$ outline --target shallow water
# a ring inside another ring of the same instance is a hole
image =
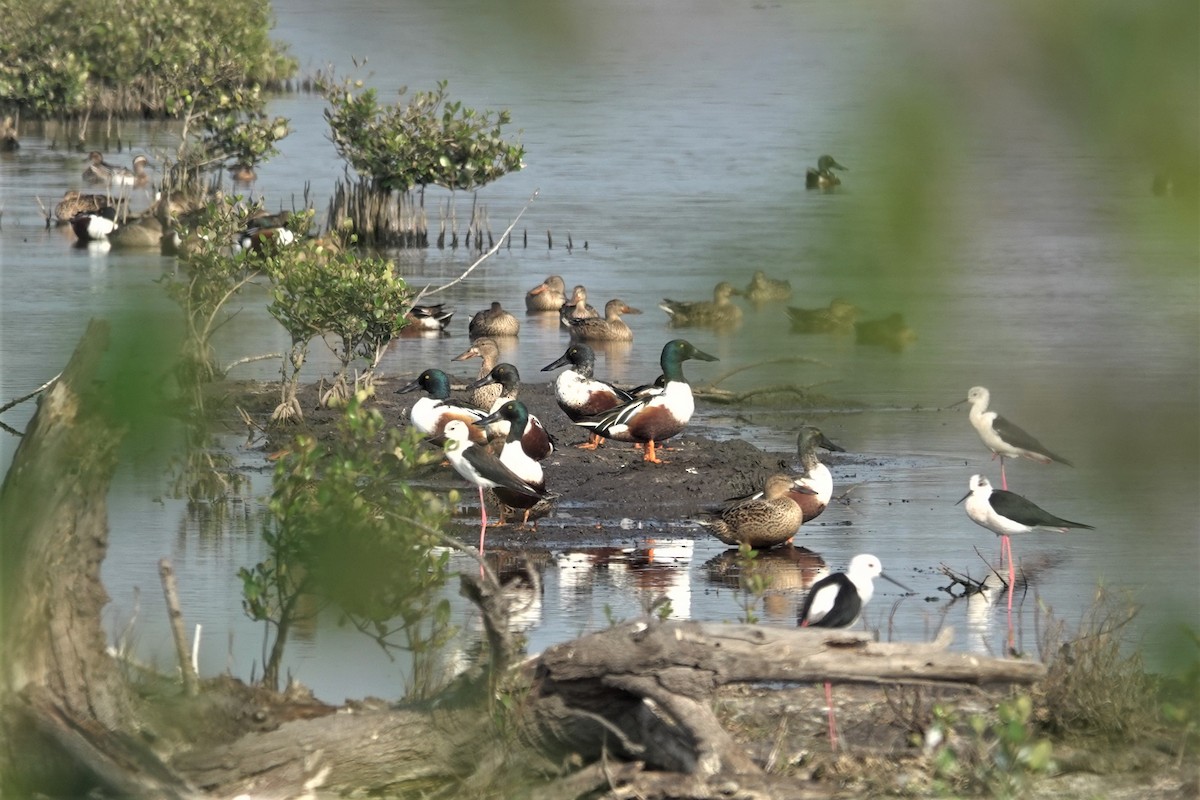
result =
[[[813,422],[849,451],[829,458],[838,493],[849,493],[797,540],[839,570],[858,552],[874,552],[915,596],[881,583],[867,622],[895,639],[927,638],[944,624],[957,628],[956,648],[1002,653],[1007,625],[1003,609],[947,599],[941,564],[978,576],[999,543],[955,506],[974,471],[1000,477],[961,409],[941,411],[977,383],[991,387],[995,406],[1077,465],[1011,464],[1010,487],[1056,513],[1097,529],[1015,540],[1016,559],[1042,567],[1015,611],[1019,649],[1036,651],[1033,618],[1040,603],[1073,623],[1100,584],[1132,588],[1144,608],[1134,640],[1165,666],[1179,622],[1200,627],[1200,604],[1192,577],[1200,558],[1196,408],[1200,392],[1200,270],[1193,242],[1180,242],[1152,223],[1166,210],[1140,183],[1114,183],[1110,163],[1074,142],[1068,128],[1017,116],[969,141],[963,186],[948,186],[944,201],[955,222],[924,269],[900,272],[871,262],[870,240],[888,253],[888,231],[872,227],[831,243],[827,233],[861,216],[887,175],[879,140],[856,124],[869,109],[867,86],[903,67],[890,29],[870,4],[574,3],[586,34],[527,24],[491,5],[347,3],[332,18],[325,4],[276,2],[277,33],[310,70],[364,55],[383,98],[403,84],[418,90],[449,78],[451,95],[479,108],[508,108],[527,148],[527,168],[480,192],[497,236],[537,190],[508,247],[439,299],[458,309],[449,339],[401,339],[390,348],[381,369],[400,376],[435,364],[465,380],[479,364],[448,361],[466,347],[466,316],[496,300],[518,312],[525,291],[551,272],[587,286],[594,305],[618,296],[645,313],[628,318],[636,343],[602,356],[596,370],[608,379],[639,384],[655,377],[660,345],[676,335],[657,306],[661,298],[703,299],[721,278],[744,286],[755,269],[792,280],[795,306],[821,306],[838,294],[861,304],[869,317],[902,310],[920,338],[902,354],[853,344],[852,337],[790,335],[781,305],[751,310],[737,332],[686,331],[686,337],[721,361],[686,365],[690,379],[703,384],[749,364],[720,385],[809,384],[858,408],[854,412],[703,408],[693,424],[719,436],[740,436],[790,459],[800,422]],[[69,232],[43,230],[33,197],[49,202],[78,184],[85,154],[58,149],[53,129],[29,129],[17,154],[0,154],[3,209],[0,255],[0,400],[27,393],[62,368],[89,320],[133,308],[171,313],[155,279],[172,264],[155,254],[101,253],[73,248]],[[262,631],[242,615],[236,569],[259,560],[255,501],[214,532],[167,495],[162,476],[129,469],[120,473],[111,495],[112,546],[104,567],[114,633],[123,627],[141,590],[135,637],[139,656],[166,664],[171,652],[157,584],[157,559],[175,559],[188,624],[203,624],[202,672],[249,676],[261,661]],[[604,546],[589,552],[551,543],[541,558],[544,593],[525,614],[531,651],[634,614],[664,593],[677,617],[735,620],[746,614],[718,562],[726,548],[679,520],[644,520],[598,534]],[[400,693],[406,671],[327,615],[299,634],[286,668],[326,699]],[[294,131],[252,188],[272,206],[298,204],[308,183],[320,218],[342,165],[326,137],[320,97],[298,94],[274,100],[270,112],[290,117]],[[251,299],[218,341],[222,360],[286,348],[286,334]],[[504,353],[529,381],[549,379],[537,370],[563,353],[567,339],[552,319],[524,318],[520,340]],[[416,285],[446,283],[475,258],[471,252],[433,249],[396,255],[402,273]],[[827,150],[851,168],[839,193],[805,192],[801,172]],[[172,147],[169,129],[126,123],[121,138],[134,153]],[[767,624],[794,624],[797,588],[775,593],[754,611]],[[273,379],[277,361],[239,366],[234,377]],[[811,574],[790,562],[779,564],[778,591]],[[3,422],[22,429],[33,409],[28,403],[4,414]],[[311,380],[331,362],[314,344]],[[0,439],[0,457],[7,468],[17,439]],[[472,198],[458,196],[458,219],[465,222]],[[113,150],[94,129],[87,145]],[[251,496],[270,485],[260,472]]]

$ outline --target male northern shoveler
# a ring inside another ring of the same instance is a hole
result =
[[[814,519],[824,511],[832,497],[833,481],[830,471],[819,459],[816,452],[818,447],[835,452],[845,452],[843,448],[831,441],[815,426],[807,425],[801,428],[797,440],[798,453],[804,472],[795,482],[800,490],[792,493],[792,499],[800,506],[806,523]]]
[[[414,305],[404,314],[407,324],[421,330],[428,331],[440,332],[445,330],[455,312],[451,310],[446,310],[444,304],[432,304],[428,305]]]
[[[478,408],[486,411],[490,409],[503,392],[502,387],[497,383],[481,383],[482,379],[489,375],[498,363],[500,358],[500,351],[498,343],[490,337],[482,336],[473,340],[466,350],[452,358],[453,361],[464,361],[477,357],[482,359],[476,382],[471,384],[470,403]]]
[[[816,168],[809,168],[806,172],[806,189],[829,189],[840,185],[840,179],[833,171],[834,169],[849,171],[847,167],[840,164],[830,155],[821,155],[818,160]]]
[[[110,234],[114,232],[119,227],[116,221],[117,210],[115,206],[106,206],[96,212],[85,212],[77,214],[71,218],[70,224],[79,242],[83,243],[95,241],[107,241]]]
[[[520,328],[520,323],[514,315],[503,309],[499,301],[493,301],[488,309],[481,310],[471,317],[469,324],[469,336],[473,339],[480,337],[502,337],[517,336]]]
[[[989,411],[990,393],[986,387],[976,386],[969,390],[966,399],[954,403],[951,407],[960,405],[964,402],[970,402],[969,420],[988,449],[1000,459],[1003,489],[1007,488],[1004,464],[1004,459],[1023,457],[1044,464],[1055,462],[1073,467],[1071,462],[1049,450],[1030,434],[994,411]]]
[[[571,368],[560,373],[554,381],[555,398],[560,408],[574,423],[632,401],[634,397],[629,393],[594,377],[595,354],[591,347],[585,343],[576,342],[571,344],[560,358],[543,367],[541,371],[550,371],[569,364]],[[601,443],[602,437],[592,434],[588,442],[580,445],[581,449],[594,449]]]
[[[82,193],[76,190],[67,190],[60,201],[56,205],[53,213],[55,221],[60,225],[69,224],[76,215],[83,213],[97,213],[109,206],[117,205],[118,215],[123,208],[125,201],[119,198],[111,198],[105,194]]]
[[[520,376],[516,367],[508,363],[499,363],[487,374],[465,387],[469,390],[494,384],[500,387],[500,394],[489,409],[489,414],[494,416],[507,402],[518,399],[520,388]],[[550,455],[553,450],[553,440],[535,415],[529,414],[526,428],[521,438],[522,444],[527,454],[540,462]],[[506,441],[509,432],[510,424],[507,418],[502,415],[486,426],[489,442]]]
[[[728,282],[723,281],[714,286],[713,301],[676,301],[665,298],[659,306],[669,315],[671,327],[710,327],[720,329],[733,327],[740,323],[742,318],[742,309],[731,301],[731,297],[742,292]]]
[[[743,294],[751,303],[760,304],[775,301],[786,301],[792,297],[793,291],[789,281],[785,280],[770,278],[762,270],[758,270],[754,274]]]
[[[268,254],[271,249],[290,245],[295,242],[296,236],[289,228],[280,226],[269,227],[250,227],[240,232],[235,238],[232,248],[233,253],[252,253],[258,255]]]
[[[791,477],[784,474],[775,474],[766,479],[762,496],[741,501],[724,510],[719,518],[703,523],[724,543],[737,546],[744,543],[755,549],[766,549],[791,541],[803,521],[803,514],[799,505],[791,499],[790,493],[795,485]]]
[[[807,309],[787,306],[786,313],[791,322],[791,332],[796,333],[814,334],[819,333],[848,333],[853,331],[859,310],[856,306],[841,298],[834,298],[826,308]]]
[[[410,410],[410,421],[417,430],[429,437],[434,438],[444,435],[444,430],[449,421],[457,419],[469,424],[470,439],[478,444],[486,443],[485,431],[472,425],[485,415],[483,411],[451,402],[450,380],[447,374],[436,368],[425,369],[414,381],[396,390],[397,395],[421,389],[428,394],[416,402]]]
[[[655,444],[677,435],[688,423],[694,411],[694,401],[691,388],[683,374],[682,362],[689,359],[717,361],[716,357],[699,350],[686,340],[676,339],[665,344],[660,357],[664,386],[660,393],[638,398],[593,417],[577,420],[576,424],[589,429],[605,438],[646,444],[644,460],[656,463],[662,463],[655,456]]]
[[[904,317],[899,313],[893,313],[887,317],[855,323],[856,343],[884,347],[894,352],[900,352],[917,339],[917,333],[905,323]]]
[[[104,161],[103,154],[98,151],[90,151],[89,156],[89,164],[82,174],[83,178],[87,183],[116,186],[125,186],[139,188],[148,184],[150,178],[145,169],[150,165],[146,156],[138,155],[133,160],[131,169],[122,166],[110,164]]]
[[[633,332],[620,316],[624,314],[642,314],[640,310],[629,306],[619,299],[612,299],[605,305],[605,317],[570,318],[570,332],[573,339],[580,341],[606,341],[629,342],[633,340]]]
[[[542,282],[528,291],[525,298],[526,312],[538,312],[559,311],[566,302],[565,283],[563,278],[558,275],[550,275]]]
[[[461,420],[455,419],[447,423],[444,431],[446,456],[453,468],[464,478],[477,487],[479,494],[481,521],[479,551],[482,558],[484,550],[487,519],[483,490],[487,488],[496,491],[503,489],[510,498],[525,497],[532,507],[538,501],[550,497],[545,491],[528,484],[501,462],[499,458],[483,447],[476,445],[470,425]]]
[[[570,300],[563,304],[560,310],[560,321],[563,326],[569,329],[571,328],[571,320],[600,317],[597,310],[587,303],[587,291],[583,285],[575,285]]]
[[[530,511],[539,501],[546,499],[544,473],[539,460],[532,457],[526,451],[523,440],[529,425],[529,414],[521,400],[508,400],[494,412],[478,420],[474,425],[482,427],[501,420],[509,422],[509,431],[499,455],[499,461],[528,486],[538,491],[538,495],[530,495],[526,489],[497,486],[492,489],[502,505],[525,510],[523,524],[527,523]]]

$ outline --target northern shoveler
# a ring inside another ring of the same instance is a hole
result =
[[[96,213],[109,206],[116,206],[119,214],[125,204],[125,200],[120,198],[111,198],[105,194],[82,193],[76,190],[67,190],[60,201],[56,205],[53,213],[55,221],[61,225],[69,224],[73,217],[82,213]]]
[[[446,425],[452,420],[460,420],[468,424],[471,440],[478,444],[486,444],[485,431],[472,425],[485,415],[483,411],[451,402],[451,386],[449,376],[438,368],[425,369],[414,381],[396,390],[397,395],[422,389],[428,394],[415,402],[408,415],[412,424],[420,433],[435,439],[443,435]]]
[[[619,299],[614,299],[605,304],[605,317],[570,318],[570,332],[573,339],[581,341],[613,341],[628,342],[633,340],[633,332],[620,316],[624,314],[642,314],[640,310],[629,306]]]
[[[71,218],[70,224],[79,242],[84,243],[95,241],[107,241],[110,234],[114,232],[119,227],[116,221],[117,210],[115,206],[107,206],[96,212],[85,212],[77,214]]]
[[[840,164],[830,155],[821,155],[818,160],[816,168],[809,168],[806,172],[806,189],[829,189],[840,185],[840,179],[833,171],[834,169],[849,171],[847,167]]]
[[[428,305],[414,305],[404,314],[407,324],[424,331],[431,331],[440,332],[445,330],[455,312],[451,310],[446,310],[444,304],[432,304]]]
[[[723,281],[714,286],[713,301],[676,301],[665,298],[659,306],[669,315],[671,327],[696,327],[731,328],[742,321],[742,309],[731,301],[731,297],[742,292],[728,282]]]
[[[574,423],[632,401],[634,397],[629,393],[594,377],[595,354],[591,347],[585,343],[576,342],[571,344],[560,358],[543,367],[541,371],[550,371],[569,364],[571,368],[564,371],[557,376],[554,383],[555,398],[560,408]],[[593,449],[601,443],[602,437],[592,434],[588,442],[579,446],[584,449]]]
[[[244,163],[238,163],[228,168],[232,180],[236,183],[250,183],[256,180],[257,176],[256,172],[251,165]]]
[[[595,308],[587,303],[587,291],[583,285],[576,285],[573,289],[571,299],[560,307],[560,321],[563,326],[570,329],[572,320],[600,317]]]
[[[969,420],[988,449],[1001,460],[1002,488],[1006,489],[1004,459],[1023,457],[1044,464],[1055,462],[1073,467],[1071,462],[1049,450],[1034,437],[996,412],[988,410],[991,395],[986,387],[976,386],[969,390],[966,399],[954,403],[951,407],[970,402]]]
[[[498,364],[500,357],[500,350],[497,342],[491,338],[482,336],[473,340],[466,350],[452,358],[453,361],[464,361],[477,357],[482,359],[476,382],[471,385],[469,397],[471,404],[486,411],[490,409],[503,392],[499,383],[480,383]]]
[[[151,209],[135,219],[123,225],[109,236],[109,240],[114,248],[121,249],[138,249],[161,248],[164,232],[161,220]]]
[[[516,367],[508,363],[499,363],[488,374],[467,385],[467,390],[494,384],[500,386],[500,394],[490,407],[489,414],[495,416],[507,402],[518,399],[520,388],[520,376]],[[535,415],[528,414],[527,426],[521,438],[522,445],[529,456],[539,461],[543,460],[553,452],[553,440]],[[487,425],[487,434],[490,442],[506,441],[510,428],[510,423],[506,416],[502,415]]]
[[[562,277],[558,275],[550,275],[542,282],[528,291],[525,298],[526,312],[538,312],[559,311],[566,302],[565,283]]]
[[[484,551],[487,518],[483,490],[487,488],[494,490],[503,489],[512,496],[522,496],[531,500],[530,506],[543,499],[548,499],[549,495],[542,489],[531,486],[514,473],[486,448],[476,445],[470,424],[456,418],[447,423],[444,433],[445,439],[444,445],[447,458],[457,473],[477,487],[479,494],[481,521],[479,548],[481,559]]]
[[[295,242],[296,236],[289,228],[281,227],[251,227],[240,232],[236,237],[232,247],[233,254],[252,253],[258,255],[268,254],[271,249],[290,245]]]
[[[655,455],[655,444],[677,435],[688,423],[694,411],[694,401],[691,388],[683,374],[682,362],[689,359],[717,361],[716,357],[699,350],[686,340],[676,339],[665,344],[659,359],[665,381],[661,393],[639,398],[611,409],[597,416],[578,420],[576,424],[589,429],[605,438],[646,444],[644,460],[656,463],[662,463]]]
[[[917,334],[912,328],[907,326],[903,317],[900,313],[894,313],[885,318],[860,322],[855,323],[856,343],[884,347],[894,352],[900,352],[917,339]]]
[[[808,425],[801,427],[797,441],[798,453],[804,473],[794,481],[800,490],[792,493],[792,499],[800,506],[806,523],[814,519],[824,511],[832,497],[833,489],[833,479],[829,470],[818,458],[816,451],[819,447],[834,452],[845,452],[843,448],[831,441],[815,426]]]
[[[6,116],[0,124],[0,150],[5,151],[11,151],[19,149],[20,146],[17,128],[11,116]]]
[[[786,313],[791,322],[791,332],[796,333],[814,334],[819,333],[848,333],[853,331],[859,310],[856,306],[841,298],[834,298],[826,308],[805,309],[787,306]]]
[[[90,151],[89,156],[89,164],[82,174],[84,181],[94,184],[117,186],[125,186],[139,188],[148,184],[150,178],[145,169],[150,165],[146,156],[138,155],[133,160],[131,169],[122,166],[110,164],[104,161],[103,154],[98,151]]]
[[[762,270],[758,270],[754,274],[743,294],[751,303],[760,304],[775,301],[786,301],[792,297],[793,291],[789,281],[785,280],[770,278]]]
[[[527,453],[523,441],[524,436],[529,424],[529,414],[521,400],[508,400],[494,412],[477,421],[475,425],[481,427],[503,419],[509,423],[509,431],[498,457],[500,462],[528,486],[538,491],[538,495],[531,495],[523,488],[518,489],[502,486],[494,487],[493,491],[503,506],[525,510],[523,524],[527,523],[530,511],[539,501],[546,499],[544,473],[541,464]]]
[[[790,493],[795,484],[792,478],[785,474],[775,474],[766,479],[762,496],[741,501],[724,510],[719,518],[702,523],[713,532],[716,537],[727,544],[736,545],[746,544],[753,548],[770,548],[791,541],[803,522],[803,514],[799,505],[792,500]]]
[[[469,336],[473,339],[480,337],[505,337],[518,335],[520,327],[520,322],[514,315],[503,309],[499,301],[493,301],[488,309],[482,310],[473,315],[469,322]]]

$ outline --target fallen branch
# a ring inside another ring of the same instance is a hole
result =
[[[29,393],[12,400],[0,407],[0,413],[7,411],[20,404],[42,393],[61,377],[62,373],[60,372],[36,389]]]

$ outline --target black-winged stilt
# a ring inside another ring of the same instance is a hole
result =
[[[969,492],[955,504],[965,502],[966,512],[972,521],[1000,536],[1002,540],[1001,560],[1004,560],[1006,550],[1009,568],[1009,607],[1011,611],[1012,591],[1015,574],[1009,537],[1016,534],[1028,533],[1038,529],[1064,532],[1071,528],[1094,529],[1091,525],[1066,520],[1049,513],[1022,496],[1006,490],[995,490],[986,477],[976,474],[969,479]]]
[[[872,554],[859,554],[852,559],[846,572],[830,574],[813,585],[799,615],[799,626],[804,627],[849,628],[860,618],[862,611],[874,594],[874,578],[881,577],[910,592],[903,584],[884,574],[880,560]],[[831,746],[836,750],[837,744],[837,735],[831,682],[825,681]]]
[[[965,400],[956,402],[952,407],[968,401],[971,405],[969,419],[984,443],[1000,460],[1003,489],[1007,489],[1004,462],[1005,457],[1024,457],[1045,464],[1056,462],[1069,466],[1074,466],[1070,461],[1052,452],[1031,435],[994,411],[988,411],[990,396],[988,388],[976,386],[970,389]]]
[[[455,471],[478,488],[481,511],[481,523],[479,549],[481,560],[483,556],[487,524],[486,507],[483,494],[484,488],[501,489],[516,495],[524,495],[534,502],[549,498],[544,489],[534,487],[523,480],[484,447],[471,442],[467,424],[461,420],[453,419],[446,424],[443,432],[445,439],[444,447],[448,459]]]

